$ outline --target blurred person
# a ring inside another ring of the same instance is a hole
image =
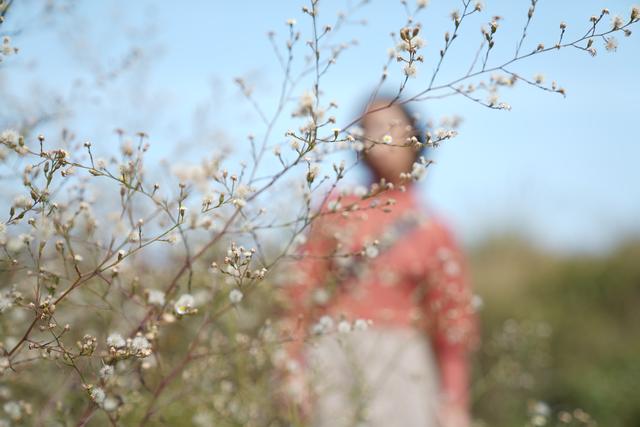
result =
[[[432,427],[470,427],[468,353],[477,342],[477,328],[471,302],[472,298],[463,255],[447,225],[431,211],[420,207],[418,189],[409,175],[417,173],[414,164],[424,152],[415,142],[424,142],[425,132],[415,114],[404,104],[391,103],[391,98],[378,98],[366,106],[360,122],[364,145],[362,159],[372,178],[368,192],[362,188],[351,195],[332,196],[313,223],[293,270],[293,285],[288,287],[291,304],[287,317],[295,330],[319,336],[305,344],[298,340],[291,344],[290,351],[298,361],[306,386],[297,385],[305,411],[309,412],[313,426]]]

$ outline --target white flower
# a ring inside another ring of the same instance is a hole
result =
[[[9,417],[15,420],[19,420],[22,416],[22,409],[19,403],[12,401],[8,401],[10,402],[6,402],[3,406],[3,409],[7,414]]]
[[[296,25],[297,21],[295,19],[291,18],[292,19],[288,19],[286,22],[287,25],[292,26]]]
[[[354,323],[354,329],[359,331],[363,331],[367,329],[369,325],[369,324],[366,320],[362,319],[357,319]]]
[[[175,302],[174,306],[175,312],[179,315],[184,315],[193,312],[194,300],[193,296],[189,294],[184,294]]]
[[[231,203],[237,208],[242,208],[246,206],[246,200],[245,200],[241,198],[235,198],[231,200]]]
[[[542,401],[537,401],[539,402],[536,402],[531,411],[535,414],[541,415],[545,417],[549,417],[551,414],[551,410],[548,404]]]
[[[167,242],[170,244],[175,244],[181,241],[181,236],[176,232],[172,233],[167,237]]]
[[[374,245],[368,245],[365,249],[365,253],[368,258],[374,258],[378,256],[379,254],[379,249]]]
[[[391,135],[387,134],[383,136],[382,141],[383,143],[387,144],[391,144],[393,141],[393,139]]]
[[[106,395],[103,389],[99,387],[95,387],[91,389],[90,394],[91,399],[99,405],[102,405],[106,397]]]
[[[138,335],[133,339],[131,343],[131,347],[137,355],[141,357],[145,357],[151,354],[151,344],[144,336]]]
[[[0,314],[12,307],[14,302],[12,298],[10,298],[6,295],[0,295]],[[0,366],[0,370],[2,369]]]
[[[34,225],[37,231],[36,235],[39,240],[44,241],[48,240],[54,233],[55,231],[53,222],[45,216],[39,216],[36,220]],[[2,233],[0,229],[0,236]]]
[[[614,37],[607,37],[609,38],[605,38],[606,42],[605,47],[607,51],[616,51],[618,46],[618,42],[616,38]]]
[[[417,73],[417,68],[413,65],[411,65],[407,64],[404,68],[404,72],[406,76],[411,77],[415,77]]]
[[[334,325],[334,321],[330,316],[324,315],[319,319],[317,323],[312,326],[311,332],[316,335],[321,335],[329,332],[333,329]]]
[[[193,424],[198,427],[206,427],[214,425],[214,419],[213,415],[209,412],[198,412],[193,415],[192,420]]]
[[[614,16],[612,19],[612,27],[614,30],[618,30],[619,29],[624,25],[624,21],[623,20],[620,16]]]
[[[6,245],[7,250],[11,252],[17,252],[23,249],[25,245],[25,240],[21,238],[23,236],[20,236],[9,239]]]
[[[300,107],[304,109],[311,109],[313,106],[315,102],[315,97],[311,92],[307,91],[305,91],[301,96],[299,100]]]
[[[294,243],[297,245],[303,245],[307,242],[307,238],[306,235],[302,234],[297,234],[294,239]]]
[[[119,404],[118,400],[116,398],[112,397],[106,397],[103,401],[103,402],[102,406],[105,411],[110,412],[114,411],[118,408]]]
[[[481,296],[477,295],[473,295],[471,302],[471,305],[474,311],[478,311],[479,310],[483,307],[484,303],[484,302]]]
[[[4,373],[5,370],[10,367],[10,361],[7,357],[3,356],[4,357],[0,357],[0,374]]]
[[[316,304],[323,305],[327,303],[329,301],[330,297],[330,293],[324,288],[319,288],[314,291],[313,296],[313,300]]]
[[[368,191],[367,187],[360,185],[359,185],[355,187],[353,191],[353,194],[358,197],[364,197],[367,193],[368,195]]]
[[[2,47],[0,49],[1,54],[7,56],[11,55],[17,52],[17,49],[11,46],[11,38],[8,36],[4,36],[3,39]],[[0,57],[0,61],[2,60]]]
[[[548,422],[547,418],[543,416],[539,415],[534,415],[531,419],[531,423],[533,426],[540,427],[545,426]]]
[[[17,208],[26,209],[32,206],[30,199],[25,196],[17,196],[13,201],[13,206]]]
[[[114,367],[111,365],[105,365],[100,369],[99,374],[100,378],[105,379],[110,378],[114,373]]]
[[[461,273],[461,268],[459,264],[454,260],[448,259],[445,263],[443,269],[445,273],[449,276],[457,276]]]
[[[241,302],[243,298],[243,294],[240,290],[236,289],[233,289],[229,294],[229,300],[230,300],[232,304],[237,304]]]
[[[416,3],[419,8],[423,8],[428,6],[429,2],[429,0],[417,0]]]
[[[160,306],[164,306],[165,302],[165,293],[159,290],[151,289],[149,291],[148,289],[147,299],[148,303],[153,305]]]
[[[237,189],[235,194],[241,198],[246,199],[248,195],[249,196],[252,191],[251,188],[245,185],[239,185]]]
[[[337,328],[338,332],[343,333],[347,333],[351,331],[351,325],[348,321],[344,320],[343,320],[339,322]]]
[[[399,52],[403,52],[408,51],[410,47],[409,43],[405,41],[401,41],[396,47],[396,50]],[[395,54],[394,55],[395,57]]]
[[[7,129],[0,133],[0,142],[1,144],[5,144],[11,146],[17,145],[19,141],[19,135],[15,130],[11,129]]]
[[[107,345],[110,347],[121,348],[126,346],[126,342],[124,338],[118,333],[112,333],[107,339]]]
[[[327,206],[330,211],[334,212],[341,208],[341,205],[339,201],[337,200],[333,200],[329,202],[328,202]]]
[[[411,174],[412,180],[413,178],[416,182],[417,181],[421,179],[425,176],[426,172],[426,168],[421,164],[417,162],[413,164]]]

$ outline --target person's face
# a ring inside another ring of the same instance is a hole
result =
[[[361,122],[366,139],[379,142],[375,144],[367,143],[366,158],[367,162],[378,179],[383,178],[388,181],[395,183],[399,182],[399,174],[410,171],[416,156],[416,149],[405,146],[408,137],[414,134],[410,121],[400,106],[395,105],[367,114]],[[370,107],[369,111],[388,105],[385,101],[374,102]],[[390,135],[391,143],[379,143],[389,139]]]

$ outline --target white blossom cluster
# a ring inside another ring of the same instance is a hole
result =
[[[124,339],[120,333],[112,333],[107,337],[106,342],[110,355],[117,358],[125,358],[129,357],[144,358],[150,356],[152,353],[152,345],[147,338],[139,334],[131,338]]]
[[[327,315],[323,315],[316,323],[311,326],[310,332],[314,335],[325,335],[337,332],[341,334],[357,331],[362,331],[367,330],[372,323],[370,320],[360,319],[350,322],[344,319],[340,320],[336,323],[333,318]]]

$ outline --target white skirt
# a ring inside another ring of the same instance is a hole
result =
[[[396,427],[435,427],[439,390],[438,372],[430,343],[426,333],[409,328],[386,329],[370,328],[364,331],[355,331],[344,334],[330,335],[322,337],[307,348],[307,359],[311,376],[310,381],[315,398],[314,405],[313,425],[319,427]]]

